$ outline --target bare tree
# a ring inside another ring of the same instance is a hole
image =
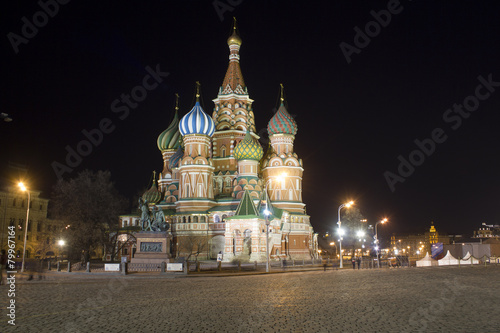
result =
[[[79,258],[83,252],[85,262],[89,260],[91,251],[109,243],[109,233],[119,229],[119,214],[124,211],[125,201],[117,191],[111,181],[111,175],[109,171],[102,171],[94,172],[85,170],[72,179],[59,181],[54,188],[53,201],[53,212],[55,217],[63,221],[70,226],[66,232],[68,249],[72,250],[70,254],[73,258]]]
[[[205,251],[208,247],[207,240],[205,236],[200,236],[191,235],[187,236],[181,236],[176,239],[178,244],[177,249],[177,256],[183,254],[187,254],[188,256],[185,260],[189,260],[191,256],[195,255],[197,260],[199,254]]]

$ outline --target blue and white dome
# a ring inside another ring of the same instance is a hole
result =
[[[213,120],[205,113],[200,105],[198,100],[195,105],[190,112],[185,115],[180,121],[179,126],[180,132],[182,136],[192,134],[199,134],[203,135],[212,136],[215,130],[215,126]]]

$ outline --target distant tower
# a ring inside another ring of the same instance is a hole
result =
[[[164,193],[172,181],[172,175],[171,171],[168,167],[169,161],[174,154],[180,146],[179,118],[178,115],[179,106],[178,105],[179,96],[180,95],[176,94],[176,101],[174,117],[168,128],[161,133],[158,137],[157,142],[158,148],[161,152],[163,157],[163,171],[159,175],[158,184],[160,188],[160,192]]]
[[[433,224],[434,223],[432,220],[431,225],[429,232],[429,243],[432,244],[438,243],[438,233]]]
[[[238,176],[236,180],[236,184],[233,191],[233,196],[238,199],[242,197],[244,190],[248,190],[251,197],[258,200],[262,191],[262,183],[259,179],[258,175],[259,169],[259,162],[263,155],[263,150],[257,140],[253,138],[248,130],[244,139],[237,144],[234,150],[234,155],[238,163]]]
[[[237,162],[234,156],[234,149],[237,143],[245,137],[247,131],[254,133],[256,132],[254,116],[252,106],[253,100],[249,98],[248,90],[243,79],[239,62],[240,58],[239,52],[242,42],[237,33],[236,20],[233,25],[233,32],[227,41],[230,51],[228,68],[216,99],[213,100],[214,104],[213,118],[216,131],[213,137],[213,162],[216,174],[216,183],[223,186],[221,194],[230,195],[233,187],[232,182],[237,171]]]
[[[293,150],[293,145],[297,129],[297,125],[295,121],[288,112],[284,104],[284,98],[283,85],[281,85],[281,103],[279,109],[269,122],[267,127],[271,145],[270,147],[271,151],[266,152],[266,157],[261,164],[263,168],[262,172],[265,184],[267,187],[270,198],[275,206],[293,213],[305,214],[305,204],[302,203],[302,182],[303,168],[302,161]]]
[[[213,174],[214,168],[210,156],[210,141],[215,129],[213,120],[205,113],[200,105],[199,99],[200,95],[199,88],[199,82],[197,82],[196,102],[193,108],[180,121],[179,127],[184,143],[184,155],[179,164],[179,203],[178,207],[180,212],[194,211],[205,211],[211,208],[215,204],[213,201]]]

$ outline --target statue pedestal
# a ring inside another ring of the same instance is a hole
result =
[[[171,259],[170,249],[172,235],[168,232],[152,231],[142,231],[136,234],[137,246],[137,250],[134,256],[131,260],[131,263],[148,263],[159,264],[162,262],[170,263]]]

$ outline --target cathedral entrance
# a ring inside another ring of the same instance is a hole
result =
[[[210,258],[212,259],[216,259],[219,252],[224,253],[225,237],[222,235],[218,235],[213,237],[210,239]]]
[[[250,256],[251,254],[251,230],[248,229],[244,231],[244,235],[243,250],[243,254],[246,255]]]

